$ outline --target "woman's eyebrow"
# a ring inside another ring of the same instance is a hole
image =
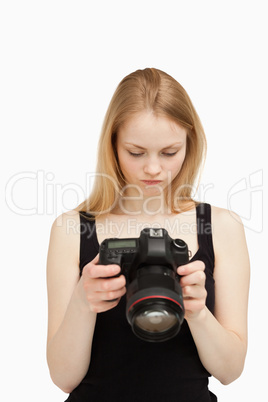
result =
[[[176,143],[166,146],[163,148],[161,149],[167,149],[172,148],[176,146],[181,146],[182,144],[182,142],[176,142]],[[125,142],[125,145],[128,145],[133,146],[137,148],[145,150],[146,148],[143,147],[139,145],[132,143]]]
[[[147,149],[143,147],[136,144],[132,143],[125,142],[125,145],[128,145],[133,146],[137,148],[143,149]]]

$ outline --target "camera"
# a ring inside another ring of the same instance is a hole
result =
[[[146,228],[141,231],[139,238],[112,238],[106,239],[100,244],[99,264],[105,265],[112,264],[118,264],[121,268],[121,272],[126,278],[126,318],[136,336],[145,341],[158,342],[169,340],[179,333],[184,317],[184,309],[182,291],[179,281],[180,277],[177,273],[177,267],[186,264],[189,260],[189,254],[187,245],[182,239],[172,239],[164,228]]]

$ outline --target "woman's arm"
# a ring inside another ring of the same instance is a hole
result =
[[[243,370],[247,347],[247,316],[249,281],[249,260],[243,226],[239,217],[229,211],[217,208],[212,208],[212,216],[213,238],[215,257],[214,277],[215,281],[215,313],[214,317],[205,306],[206,292],[204,288],[205,280],[204,271],[204,264],[198,260],[181,268],[177,271],[183,275],[181,282],[185,299],[186,318],[198,351],[201,362],[210,373],[224,384],[228,384],[238,378]]]
[[[104,311],[116,306],[125,290],[125,279],[122,275],[118,278],[102,279],[119,273],[119,267],[111,265],[107,266],[96,265],[98,261],[98,256],[90,263],[86,265],[81,278],[79,272],[80,226],[79,213],[72,212],[59,217],[52,226],[47,265],[48,315],[47,360],[53,382],[65,392],[69,393],[81,382],[87,372],[90,363],[91,347],[97,312]],[[117,301],[108,303],[104,301],[116,298]]]

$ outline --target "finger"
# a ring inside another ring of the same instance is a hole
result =
[[[205,288],[200,286],[186,286],[182,289],[184,301],[185,300],[192,299],[201,299],[206,300],[207,294],[207,292]]]
[[[118,289],[115,291],[105,292],[101,292],[101,299],[102,301],[111,302],[115,301],[123,296],[126,292],[126,288],[124,287],[120,289]]]
[[[109,282],[103,279],[92,279],[86,282],[84,286],[85,292],[86,290],[86,295],[87,299],[90,304],[98,303],[104,301],[108,299],[115,299],[122,296],[126,292],[125,281],[125,277],[116,278],[114,285],[108,286],[104,286],[102,282]],[[111,283],[115,280],[114,279],[110,279]]]
[[[89,277],[90,278],[97,278],[112,277],[118,274],[121,270],[121,269],[119,265],[112,264],[108,265],[97,265],[93,264],[94,259],[93,261],[89,263],[84,267],[83,272],[84,275]]]
[[[205,301],[202,299],[195,299],[191,300],[185,300],[184,303],[184,307],[186,311],[197,312],[202,310],[205,306]]]
[[[126,285],[126,280],[124,275],[121,275],[120,277],[105,279],[96,279],[96,283],[95,287],[97,292],[104,292],[111,291],[115,291],[122,288]]]
[[[200,270],[184,276],[183,275],[180,279],[180,283],[181,287],[195,285],[203,286],[205,285],[206,277],[205,272]]]
[[[99,252],[91,262],[92,264],[97,265],[99,260]]]
[[[178,266],[177,273],[180,275],[188,275],[196,271],[204,271],[205,269],[205,265],[203,261],[197,260],[179,267]]]

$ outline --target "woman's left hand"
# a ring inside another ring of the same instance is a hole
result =
[[[182,289],[184,302],[185,314],[185,320],[197,318],[200,314],[205,308],[206,304],[205,305],[207,294],[205,287],[205,283],[206,277],[204,270],[205,270],[205,265],[202,261],[196,260],[196,261],[186,264],[182,266],[178,267],[177,272],[181,277],[180,282]]]

